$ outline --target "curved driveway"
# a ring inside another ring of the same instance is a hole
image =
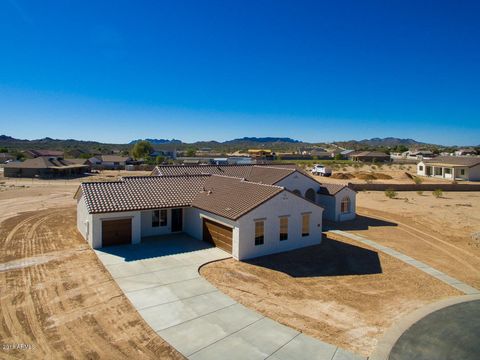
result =
[[[159,238],[136,245],[128,245],[106,248],[94,251],[128,298],[148,324],[164,339],[189,359],[261,359],[282,360],[293,359],[344,360],[365,359],[357,355],[305,335],[293,329],[278,323],[243,306],[221,292],[199,275],[198,268],[205,263],[230,257],[226,252],[183,234]]]

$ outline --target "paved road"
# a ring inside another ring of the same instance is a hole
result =
[[[438,310],[426,316],[414,324],[397,340],[390,353],[389,360],[408,360],[412,359],[421,360],[476,360],[480,359],[480,300],[476,300],[457,304]]]
[[[123,291],[145,320],[159,335],[189,359],[230,359],[260,359],[281,360],[293,359],[344,360],[359,360],[363,358],[332,345],[312,338],[263,316],[243,306],[219,291],[199,275],[198,267],[207,262],[230,257],[226,252],[184,235],[177,235],[158,240],[140,244],[106,248],[96,252],[99,257]]]

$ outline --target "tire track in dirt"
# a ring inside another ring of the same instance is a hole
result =
[[[435,240],[435,242],[439,242],[462,253],[462,254],[472,258],[475,260],[478,260],[477,256],[476,256],[464,249],[455,245],[450,242],[441,239],[431,234],[425,232],[410,225],[406,224],[403,222],[390,217],[386,217],[383,212],[378,211],[364,208],[359,208],[362,209],[356,212],[361,215],[373,216],[380,220],[384,220],[395,223],[399,225],[407,228],[413,231],[421,234]],[[431,243],[431,241],[425,240],[426,241]],[[380,213],[381,215],[377,215]]]

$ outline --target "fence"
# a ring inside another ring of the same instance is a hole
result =
[[[364,190],[369,191],[384,191],[388,189],[392,189],[396,191],[433,191],[437,189],[441,189],[442,191],[449,192],[462,191],[460,192],[471,191],[480,191],[480,184],[450,184],[452,183],[444,184],[378,184],[370,183],[360,184],[348,183],[348,187],[356,191],[360,191]]]

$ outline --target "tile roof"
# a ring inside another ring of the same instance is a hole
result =
[[[463,166],[472,167],[480,164],[480,157],[468,156],[469,157],[455,156],[440,156],[427,160],[423,160],[424,163],[433,164],[445,164],[450,165]]]
[[[152,171],[152,175],[160,176],[171,175],[183,175],[206,174],[230,176],[234,177],[243,178],[249,181],[267,184],[274,184],[290,174],[297,170],[296,166],[291,164],[279,165],[258,165],[246,164],[244,165],[174,165],[158,166]]]
[[[205,190],[200,192],[193,201],[192,206],[221,216],[230,219],[235,220],[246,214],[266,201],[284,190],[282,187],[249,182],[239,178],[213,175],[204,183]]]
[[[371,151],[362,151],[360,152],[353,152],[349,154],[348,155],[348,156],[352,157],[389,157],[389,155],[385,153],[381,152]]]
[[[258,206],[283,190],[282,187],[260,184],[246,181],[240,178],[215,175],[185,175],[187,176],[133,177],[126,177],[119,181],[109,182],[86,182],[81,184],[76,196],[83,194],[89,213],[103,213],[192,206],[230,219],[235,220]]]
[[[347,187],[346,186],[339,184],[330,184],[322,183],[318,192],[319,194],[324,195],[329,195],[333,196],[335,195],[343,189]]]
[[[115,155],[101,155],[101,160],[104,162],[124,162],[130,160],[130,157]]]
[[[63,169],[72,168],[87,167],[87,165],[83,165],[76,162],[60,158],[52,157],[37,157],[32,159],[28,159],[22,162],[12,162],[3,166],[6,168],[18,168],[41,169]]]
[[[98,213],[115,212],[139,210],[190,206],[195,197],[203,188],[205,182],[209,176],[207,175],[195,175],[197,176],[154,177],[150,176],[144,177],[125,177],[121,181],[109,182],[85,182],[80,185],[81,193],[85,198],[87,208],[89,213]]]

